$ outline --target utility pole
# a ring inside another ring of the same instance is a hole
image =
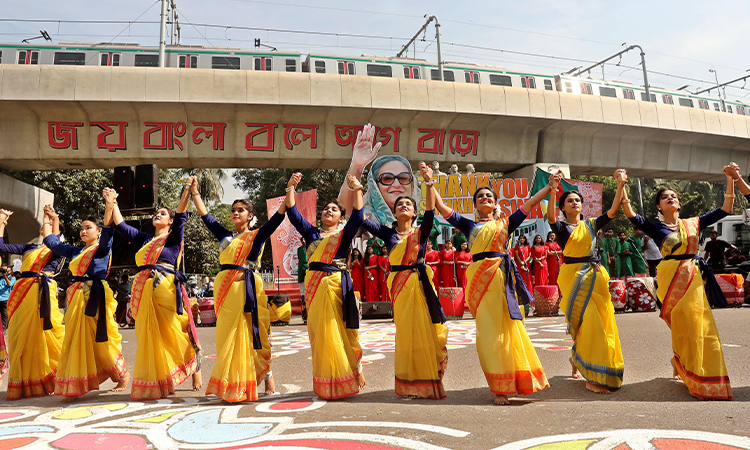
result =
[[[588,67],[580,70],[573,75],[574,77],[580,75],[585,72],[589,71],[594,68],[605,63],[610,60],[620,56],[625,53],[636,48],[640,50],[641,62],[643,72],[645,93],[646,93],[646,97],[645,101],[651,102],[650,89],[647,76],[647,72],[645,58],[645,53],[641,46],[637,45],[629,45],[626,49],[619,52],[611,56]]]
[[[418,38],[420,34],[424,32],[432,21],[435,21],[437,47],[438,67],[438,76],[440,81],[443,81],[443,62],[441,44],[441,33],[440,24],[437,16],[433,15],[426,19],[428,20],[420,29],[401,49],[396,56],[401,57],[404,53],[408,51],[409,46]]]
[[[160,32],[159,55],[159,67],[165,67],[165,47],[166,43],[165,34],[166,30],[167,10],[167,0],[161,0],[161,9]]]

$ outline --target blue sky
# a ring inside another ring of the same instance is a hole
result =
[[[673,88],[689,85],[689,90],[708,87],[716,81],[708,69],[714,66],[721,82],[742,76],[750,66],[748,55],[750,4],[747,0],[706,0],[604,1],[589,0],[459,1],[411,1],[371,0],[367,2],[324,0],[313,2],[302,0],[176,0],[182,26],[182,44],[252,47],[255,37],[282,50],[350,55],[369,54],[392,55],[423,25],[425,13],[440,17],[445,60],[498,65],[510,68],[557,73],[604,58],[620,50],[623,43],[640,45],[645,49],[650,85]],[[3,19],[96,20],[133,20],[146,11],[139,20],[158,21],[160,5],[153,0],[134,0],[100,3],[92,10],[93,2],[77,0],[36,0],[32,11],[28,2],[3,2]],[[38,35],[39,29],[47,29],[54,41],[113,42],[138,42],[144,45],[158,45],[158,24],[83,24],[16,22],[0,21],[0,41],[17,42],[24,38]],[[636,68],[607,66],[603,77],[642,84],[638,53],[632,52],[623,57],[622,64]],[[190,23],[378,36],[386,39],[242,30],[229,28],[193,27]],[[424,42],[418,41],[415,56],[436,62],[434,28],[429,28]],[[740,83],[727,91],[728,98],[750,100],[750,84],[743,90]],[[509,53],[500,50],[548,55],[557,58],[547,58]],[[595,69],[591,76],[602,77],[602,69]],[[459,47],[454,44],[477,46],[485,49]],[[685,78],[669,77],[654,72],[673,74]]]

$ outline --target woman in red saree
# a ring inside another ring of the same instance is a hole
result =
[[[548,247],[547,262],[549,273],[549,285],[557,285],[557,280],[562,260],[562,250],[557,241],[557,235],[552,231],[548,233],[546,246]]]
[[[444,250],[440,252],[441,264],[441,275],[442,287],[456,287],[457,285],[455,266],[455,250],[450,240],[447,240],[444,246]]]
[[[367,246],[365,252],[365,256],[363,260],[364,272],[364,281],[365,293],[364,300],[368,302],[376,302],[380,301],[379,282],[379,261],[378,256],[374,254],[374,250],[371,246]]]
[[[531,248],[525,235],[521,234],[518,238],[518,242],[513,249],[513,258],[514,258],[520,274],[523,280],[530,292],[533,292],[533,285],[531,269],[530,267],[531,263]]]
[[[360,299],[364,299],[365,292],[364,289],[364,268],[360,249],[354,248],[349,256],[347,264],[349,270],[351,274],[354,291],[360,293]]]
[[[549,273],[547,261],[548,253],[548,248],[543,241],[541,235],[536,235],[534,239],[534,243],[531,249],[531,255],[533,259],[534,273],[534,284],[540,286],[545,286],[549,284]]]
[[[468,242],[464,240],[461,244],[459,251],[456,256],[456,269],[459,287],[465,289],[467,285],[466,271],[472,262],[472,256],[469,250]]]
[[[426,250],[425,261],[426,265],[432,269],[433,275],[433,284],[435,289],[438,291],[441,285],[440,270],[440,252],[432,247],[432,241],[428,239]]]

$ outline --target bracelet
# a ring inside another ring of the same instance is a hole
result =
[[[192,197],[199,196],[200,196],[200,193],[198,192],[194,193],[191,194]]]
[[[47,225],[47,224],[51,226],[52,226],[52,222],[44,222],[43,224]]]
[[[422,183],[428,186],[431,186],[435,184],[436,180],[433,180],[429,182],[425,181]]]
[[[740,180],[741,180],[742,177],[738,177],[736,178],[732,178],[733,182],[736,183]]]
[[[621,203],[631,203],[631,200],[627,199],[623,199],[622,201],[621,199]]]
[[[296,186],[290,186],[286,188],[285,191],[286,192],[288,193],[295,190]]]
[[[725,198],[735,198],[735,194],[725,194]]]

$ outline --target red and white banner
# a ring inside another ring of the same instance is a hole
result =
[[[297,250],[301,243],[301,236],[286,217],[282,223],[271,236],[271,240],[273,260],[273,271],[279,290],[285,293],[299,292],[297,277],[298,263]],[[311,190],[295,194],[296,206],[302,216],[312,224],[316,224],[316,212],[317,190]],[[278,197],[267,200],[267,208],[269,218],[276,213],[286,197]]]

